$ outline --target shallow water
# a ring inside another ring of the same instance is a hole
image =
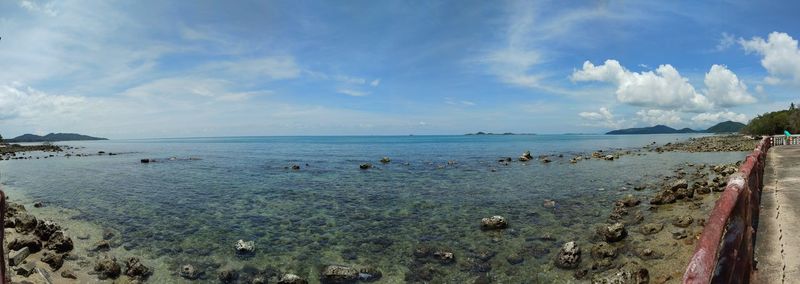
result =
[[[456,253],[457,265],[435,265],[434,283],[468,283],[478,275],[463,261],[480,251],[495,251],[488,276],[499,283],[560,282],[572,281],[572,272],[553,268],[552,257],[564,241],[575,240],[588,244],[596,224],[606,222],[613,201],[627,194],[646,195],[652,192],[633,192],[632,185],[657,181],[687,162],[726,163],[742,160],[744,153],[648,153],[626,155],[615,161],[589,160],[570,165],[571,155],[600,149],[639,148],[652,142],[662,144],[698,135],[607,136],[603,135],[541,135],[529,136],[298,137],[264,137],[120,140],[64,143],[83,148],[78,153],[115,152],[121,155],[0,161],[0,180],[13,194],[24,195],[23,201],[43,201],[51,207],[71,209],[76,219],[121,231],[123,249],[136,251],[164,265],[152,279],[158,282],[179,282],[179,277],[169,274],[186,262],[205,268],[210,280],[215,280],[218,268],[273,267],[309,278],[314,284],[322,264],[375,265],[384,273],[380,283],[402,283],[412,264],[414,247],[423,244],[446,247]],[[565,153],[564,158],[551,157],[552,164],[512,162],[508,167],[497,163],[498,157],[517,157],[526,149],[536,155]],[[510,229],[500,232],[483,232],[478,227],[480,218],[500,214],[509,219]],[[245,259],[234,254],[233,244],[239,239],[256,241],[257,255]],[[531,250],[541,253],[525,257],[525,262],[513,266],[505,260],[510,253]],[[368,171],[358,170],[359,163],[370,162],[376,167]],[[557,206],[551,209],[541,206],[544,199],[556,200]],[[141,164],[139,158],[159,158],[157,163]],[[544,233],[556,237],[556,242],[538,240]],[[392,157],[392,163],[383,165],[377,161],[384,156]],[[284,168],[292,164],[302,165],[299,172]]]

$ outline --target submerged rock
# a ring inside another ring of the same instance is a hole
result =
[[[200,273],[195,269],[193,265],[189,264],[187,264],[182,266],[179,272],[180,276],[186,279],[193,280],[198,279]]]
[[[594,284],[644,284],[649,283],[649,272],[646,268],[638,267],[633,267],[636,265],[627,265],[617,270],[611,270],[605,273],[593,275],[591,283]]]
[[[609,258],[614,259],[617,255],[617,250],[610,244],[605,242],[601,242],[593,246],[591,250],[591,254],[594,259],[599,260],[605,258]]]
[[[692,224],[694,220],[691,216],[687,215],[677,216],[673,221],[672,224],[677,227],[684,228],[688,227]]]
[[[504,229],[508,227],[508,224],[506,218],[502,216],[497,215],[491,217],[483,218],[481,221],[481,229],[486,230],[495,230]]]
[[[555,208],[556,206],[556,201],[554,200],[549,199],[545,199],[543,202],[543,207],[550,209],[551,208]]]
[[[660,232],[663,228],[664,225],[659,223],[647,223],[649,224],[645,224],[640,228],[640,232],[645,235],[655,234],[656,233]]]
[[[372,164],[368,163],[363,163],[359,165],[359,168],[363,170],[371,169],[373,167]]]
[[[41,258],[41,261],[48,264],[51,268],[54,272],[55,271],[59,270],[62,266],[64,262],[64,259],[65,255],[63,254],[59,254],[48,252],[46,253],[45,253],[43,258]]]
[[[320,277],[320,282],[324,284],[334,284],[353,283],[357,281],[359,276],[359,272],[355,269],[351,267],[344,266],[338,265],[327,265],[322,271]]]
[[[106,240],[101,240],[97,242],[88,250],[93,251],[99,252],[104,251],[109,251],[111,247],[109,242]]]
[[[360,281],[367,282],[371,282],[379,280],[382,276],[382,275],[381,271],[374,267],[370,266],[365,266],[358,269],[358,280]]]
[[[455,261],[455,257],[454,253],[447,250],[439,249],[432,254],[432,256],[436,259],[442,264],[449,264],[454,262]]]
[[[227,269],[219,272],[218,276],[218,280],[222,283],[234,283],[239,277],[238,272],[232,269]]]
[[[98,260],[94,267],[94,271],[97,272],[98,277],[100,280],[111,279],[115,279],[119,277],[121,273],[121,267],[117,262],[116,258],[110,258],[107,256]]]
[[[254,241],[246,241],[239,239],[235,245],[235,249],[237,254],[245,255],[250,254],[254,254],[255,252],[255,248]]]
[[[626,207],[633,207],[638,205],[639,203],[640,205],[640,200],[632,195],[630,194],[629,194],[619,201],[619,202]]]
[[[388,157],[382,157],[384,158],[380,159],[380,162],[384,164],[390,163],[391,161],[392,160]]]
[[[308,281],[295,274],[284,274],[277,283],[280,284],[308,284]]]
[[[126,266],[125,275],[135,279],[143,280],[149,277],[152,273],[150,268],[142,264],[138,258],[134,257],[129,257],[126,262]]]
[[[581,258],[581,252],[580,248],[575,241],[571,241],[564,244],[556,256],[555,261],[555,265],[560,268],[566,269],[570,269],[575,268],[580,264]]]
[[[627,232],[623,224],[618,222],[608,226],[602,226],[598,229],[597,233],[602,237],[608,242],[616,242],[621,240],[627,236]]]
[[[517,253],[515,252],[514,252],[506,256],[506,260],[509,264],[514,265],[519,264],[525,261],[525,259],[522,254]]]

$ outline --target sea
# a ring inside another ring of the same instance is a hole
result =
[[[25,153],[34,159],[0,161],[0,183],[12,201],[23,203],[30,212],[64,221],[73,226],[91,226],[115,233],[113,253],[138,256],[155,269],[151,283],[216,283],[219,270],[234,269],[243,274],[266,270],[298,275],[318,284],[320,271],[325,265],[370,266],[382,272],[376,283],[405,283],[425,280],[431,283],[472,283],[477,279],[490,279],[496,283],[566,283],[574,281],[573,272],[553,267],[553,257],[564,242],[591,243],[595,225],[606,223],[614,201],[628,194],[645,197],[653,192],[633,191],[635,185],[661,180],[688,163],[728,163],[743,160],[745,152],[692,153],[680,152],[655,153],[646,148],[687,140],[704,134],[620,135],[573,135],[346,136],[240,137],[178,138],[64,142],[55,143],[76,148],[45,159],[49,153]],[[454,252],[455,262],[448,265],[416,258],[413,252],[422,245]],[[480,228],[481,218],[500,215],[508,219],[509,229],[487,232]],[[630,152],[613,161],[590,159],[571,164],[570,159],[601,150],[605,153]],[[188,282],[176,272],[187,263],[206,273],[203,279]],[[243,256],[235,252],[234,244],[239,240],[254,241],[256,254]],[[516,161],[524,151],[530,151],[534,157],[547,156],[552,162]],[[74,236],[91,230],[68,228],[68,233]],[[545,200],[555,200],[555,207],[543,206]],[[33,208],[33,202],[44,202],[45,208]],[[497,161],[510,156],[514,161],[507,164]],[[364,171],[359,166],[369,162],[373,167]],[[92,235],[88,241],[98,241],[102,236]],[[511,261],[512,256],[523,257],[523,261]],[[388,163],[379,162],[384,156],[392,160]],[[477,256],[482,260],[480,266],[473,263]],[[141,159],[155,159],[143,164]]]

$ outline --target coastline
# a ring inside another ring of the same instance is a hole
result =
[[[698,164],[691,167],[687,166],[683,169],[676,169],[665,182],[647,185],[640,191],[635,190],[642,185],[631,184],[628,189],[641,201],[639,205],[629,207],[616,205],[609,206],[609,214],[618,213],[623,218],[615,220],[626,224],[628,235],[622,243],[616,242],[609,243],[609,247],[615,247],[617,257],[607,260],[608,256],[595,259],[591,252],[595,251],[594,247],[602,242],[601,235],[591,234],[596,241],[591,244],[580,244],[584,250],[583,262],[578,269],[567,271],[580,273],[586,269],[586,275],[577,278],[587,282],[589,278],[610,276],[620,268],[628,269],[632,262],[647,264],[650,277],[657,279],[663,275],[676,279],[673,274],[681,272],[688,260],[687,256],[684,264],[673,263],[669,260],[681,260],[683,251],[687,251],[687,255],[691,255],[693,235],[702,230],[700,219],[712,206],[717,197],[713,190],[709,195],[714,198],[702,197],[699,193],[690,199],[684,199],[668,205],[648,205],[649,196],[662,192],[663,188],[668,186],[673,179],[687,178],[687,188],[700,179],[713,179],[708,171],[713,171],[713,166],[709,165],[700,170],[701,166]],[[83,252],[101,238],[102,228],[73,219],[77,214],[68,210],[49,206],[30,211],[38,217],[52,219],[66,228],[70,234],[88,232],[92,237],[86,241],[80,241],[75,238],[76,252],[81,245]],[[170,267],[166,264],[159,264],[157,259],[143,259],[142,262],[149,267],[155,267],[155,276],[166,278],[149,278],[148,282],[160,283],[164,281],[169,282],[179,282],[186,281],[177,274],[177,267]],[[692,212],[693,222],[685,233],[686,237],[678,240],[671,239],[672,220],[684,212]],[[673,150],[665,146],[660,151],[653,147],[600,152],[618,159],[627,155],[656,155],[664,151],[681,151],[677,145]],[[36,201],[25,197],[22,189],[17,190],[4,186],[12,201],[22,202],[28,208]],[[663,223],[663,229],[654,236],[639,233],[643,224],[656,223]],[[572,157],[568,156],[548,155],[528,162],[547,163],[542,160],[546,158],[561,163],[567,163]],[[120,246],[111,250],[120,262],[129,256],[137,254],[126,250]],[[383,283],[397,278],[390,275],[404,272],[383,270],[384,278],[378,283]],[[584,153],[579,155],[592,159],[603,159],[605,155]],[[659,247],[677,248],[676,252],[670,251],[666,253],[658,251]],[[213,269],[206,280],[216,280],[217,276]],[[546,243],[558,244],[569,240],[561,238]],[[321,273],[322,268],[312,269],[311,276]],[[85,273],[86,279],[96,279],[96,276]],[[641,216],[646,220],[636,224],[637,216]],[[649,247],[653,252],[646,255],[642,252]],[[460,262],[467,256],[455,255]],[[426,259],[422,267],[429,267]],[[704,171],[706,176],[694,173]],[[412,267],[409,272],[419,273]],[[242,276],[249,272],[239,271]],[[88,267],[90,271],[94,263],[91,263]],[[557,248],[550,253],[558,253]],[[87,254],[87,259],[95,259]],[[717,152],[721,149],[709,149]],[[85,230],[81,227],[93,227]],[[553,268],[557,273],[560,268]],[[701,151],[701,147],[693,150]],[[529,236],[535,238],[545,236]],[[229,268],[241,269],[234,266]],[[625,213],[621,210],[616,208],[623,208]],[[656,258],[661,254],[661,259]],[[519,163],[515,160],[511,163]]]

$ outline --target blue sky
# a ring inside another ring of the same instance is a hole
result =
[[[115,138],[247,135],[330,135],[457,134],[480,131],[553,133],[576,132],[598,133],[613,128],[666,124],[675,127],[703,128],[728,119],[745,122],[759,113],[785,108],[796,96],[794,91],[800,84],[800,53],[796,40],[800,35],[800,20],[791,12],[799,10],[797,2],[699,1],[271,1],[22,1],[0,1],[0,133],[7,137],[27,133],[76,132]]]

